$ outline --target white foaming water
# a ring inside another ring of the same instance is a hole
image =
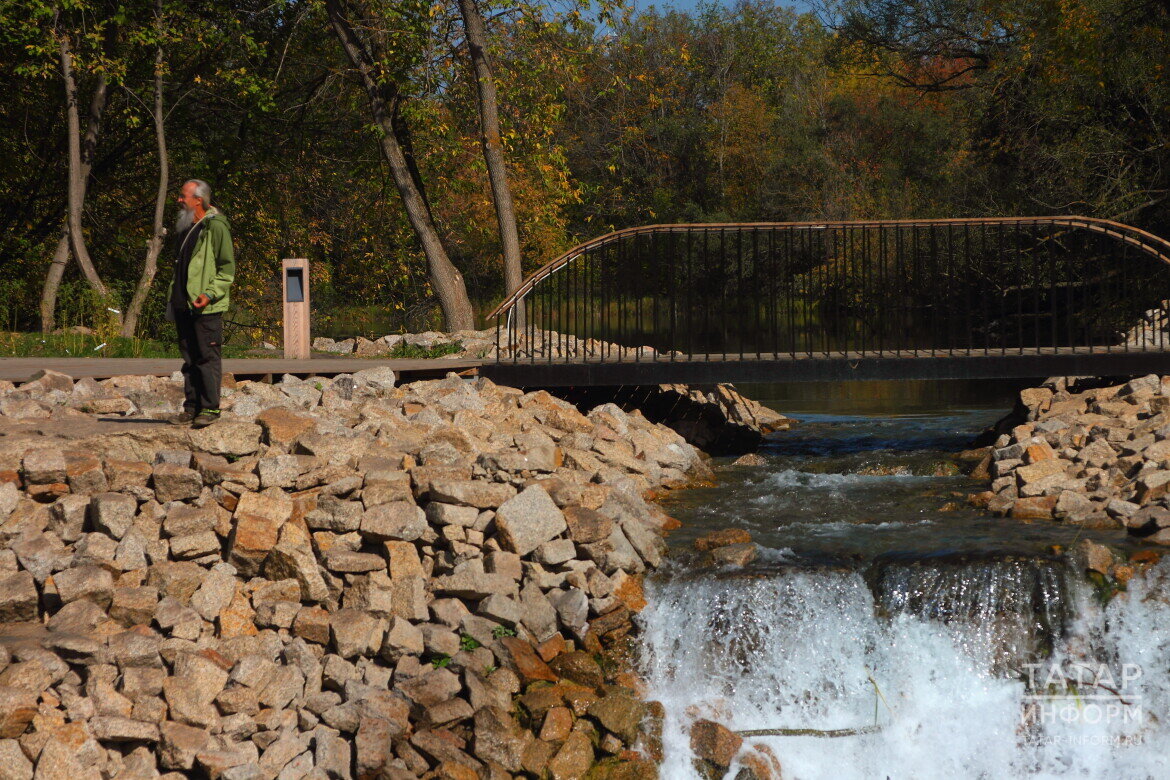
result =
[[[1170,565],[1161,564],[1102,609],[1087,586],[1071,585],[1053,564],[994,562],[947,567],[907,567],[884,572],[875,585],[878,600],[857,572],[790,570],[768,578],[676,579],[653,583],[643,618],[644,669],[650,696],[666,705],[664,778],[696,778],[687,733],[695,718],[711,718],[735,729],[872,729],[878,731],[834,738],[773,736],[747,738],[744,750],[763,744],[779,758],[785,778],[843,778],[1170,777],[1170,721],[1170,658]],[[1076,696],[1069,695],[1070,682],[1079,680]]]
[[[822,473],[785,469],[769,475],[760,482],[771,488],[805,488],[828,489],[864,485],[872,485],[891,480],[928,480],[932,478],[908,473],[876,474],[852,473]],[[756,484],[749,481],[748,484]]]

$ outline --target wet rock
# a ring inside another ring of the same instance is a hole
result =
[[[1039,497],[1019,498],[1013,505],[1010,512],[1012,518],[1022,520],[1051,519],[1058,500],[1057,496],[1037,496]]]
[[[699,758],[707,760],[723,768],[729,767],[743,744],[743,739],[720,724],[709,720],[699,720],[694,723],[690,731],[690,748]]]
[[[605,680],[600,666],[589,654],[579,651],[575,651],[558,655],[549,662],[550,667],[556,675],[588,688],[598,688]]]
[[[492,706],[485,706],[476,713],[474,721],[474,756],[486,762],[495,762],[510,772],[520,772],[523,767],[523,757],[525,750],[534,738],[532,734],[524,729],[505,710]]]
[[[640,725],[646,711],[646,705],[632,695],[621,693],[612,693],[593,703],[587,709],[588,714],[608,731],[614,734],[628,744],[633,744],[637,739]]]
[[[557,676],[539,656],[531,644],[517,637],[504,637],[499,640],[502,647],[505,652],[500,660],[519,677],[523,684],[541,680],[551,682],[557,681]]]
[[[746,544],[734,544],[721,546],[712,550],[710,556],[714,565],[723,566],[744,567],[756,559],[759,551],[754,543]]]

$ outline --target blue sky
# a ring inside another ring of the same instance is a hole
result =
[[[702,0],[635,0],[636,7],[640,9],[654,5],[661,8],[669,6],[681,10],[694,10]],[[785,4],[800,12],[807,12],[812,10],[810,0],[788,0]],[[734,0],[717,0],[718,4],[727,6],[734,4]]]

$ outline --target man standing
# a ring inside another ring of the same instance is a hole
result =
[[[169,419],[173,424],[189,424],[197,428],[206,427],[220,418],[219,400],[222,375],[221,348],[223,327],[222,313],[228,309],[230,286],[235,276],[235,262],[229,222],[211,204],[210,186],[202,180],[193,179],[184,183],[178,201],[180,211],[175,227],[175,264],[168,299],[167,318],[176,324],[184,381],[185,400],[183,412]]]

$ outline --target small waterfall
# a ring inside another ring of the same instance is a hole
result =
[[[698,778],[689,748],[688,727],[697,718],[711,718],[733,729],[861,729],[861,735],[824,739],[810,736],[749,738],[744,745],[765,744],[780,760],[785,778],[1170,777],[1170,651],[1170,564],[1159,564],[1104,607],[1081,577],[1057,562],[1034,559],[1001,559],[975,562],[873,563],[868,572],[847,569],[781,567],[761,576],[725,577],[666,576],[651,584],[643,624],[643,669],[651,697],[666,705],[664,778]]]

